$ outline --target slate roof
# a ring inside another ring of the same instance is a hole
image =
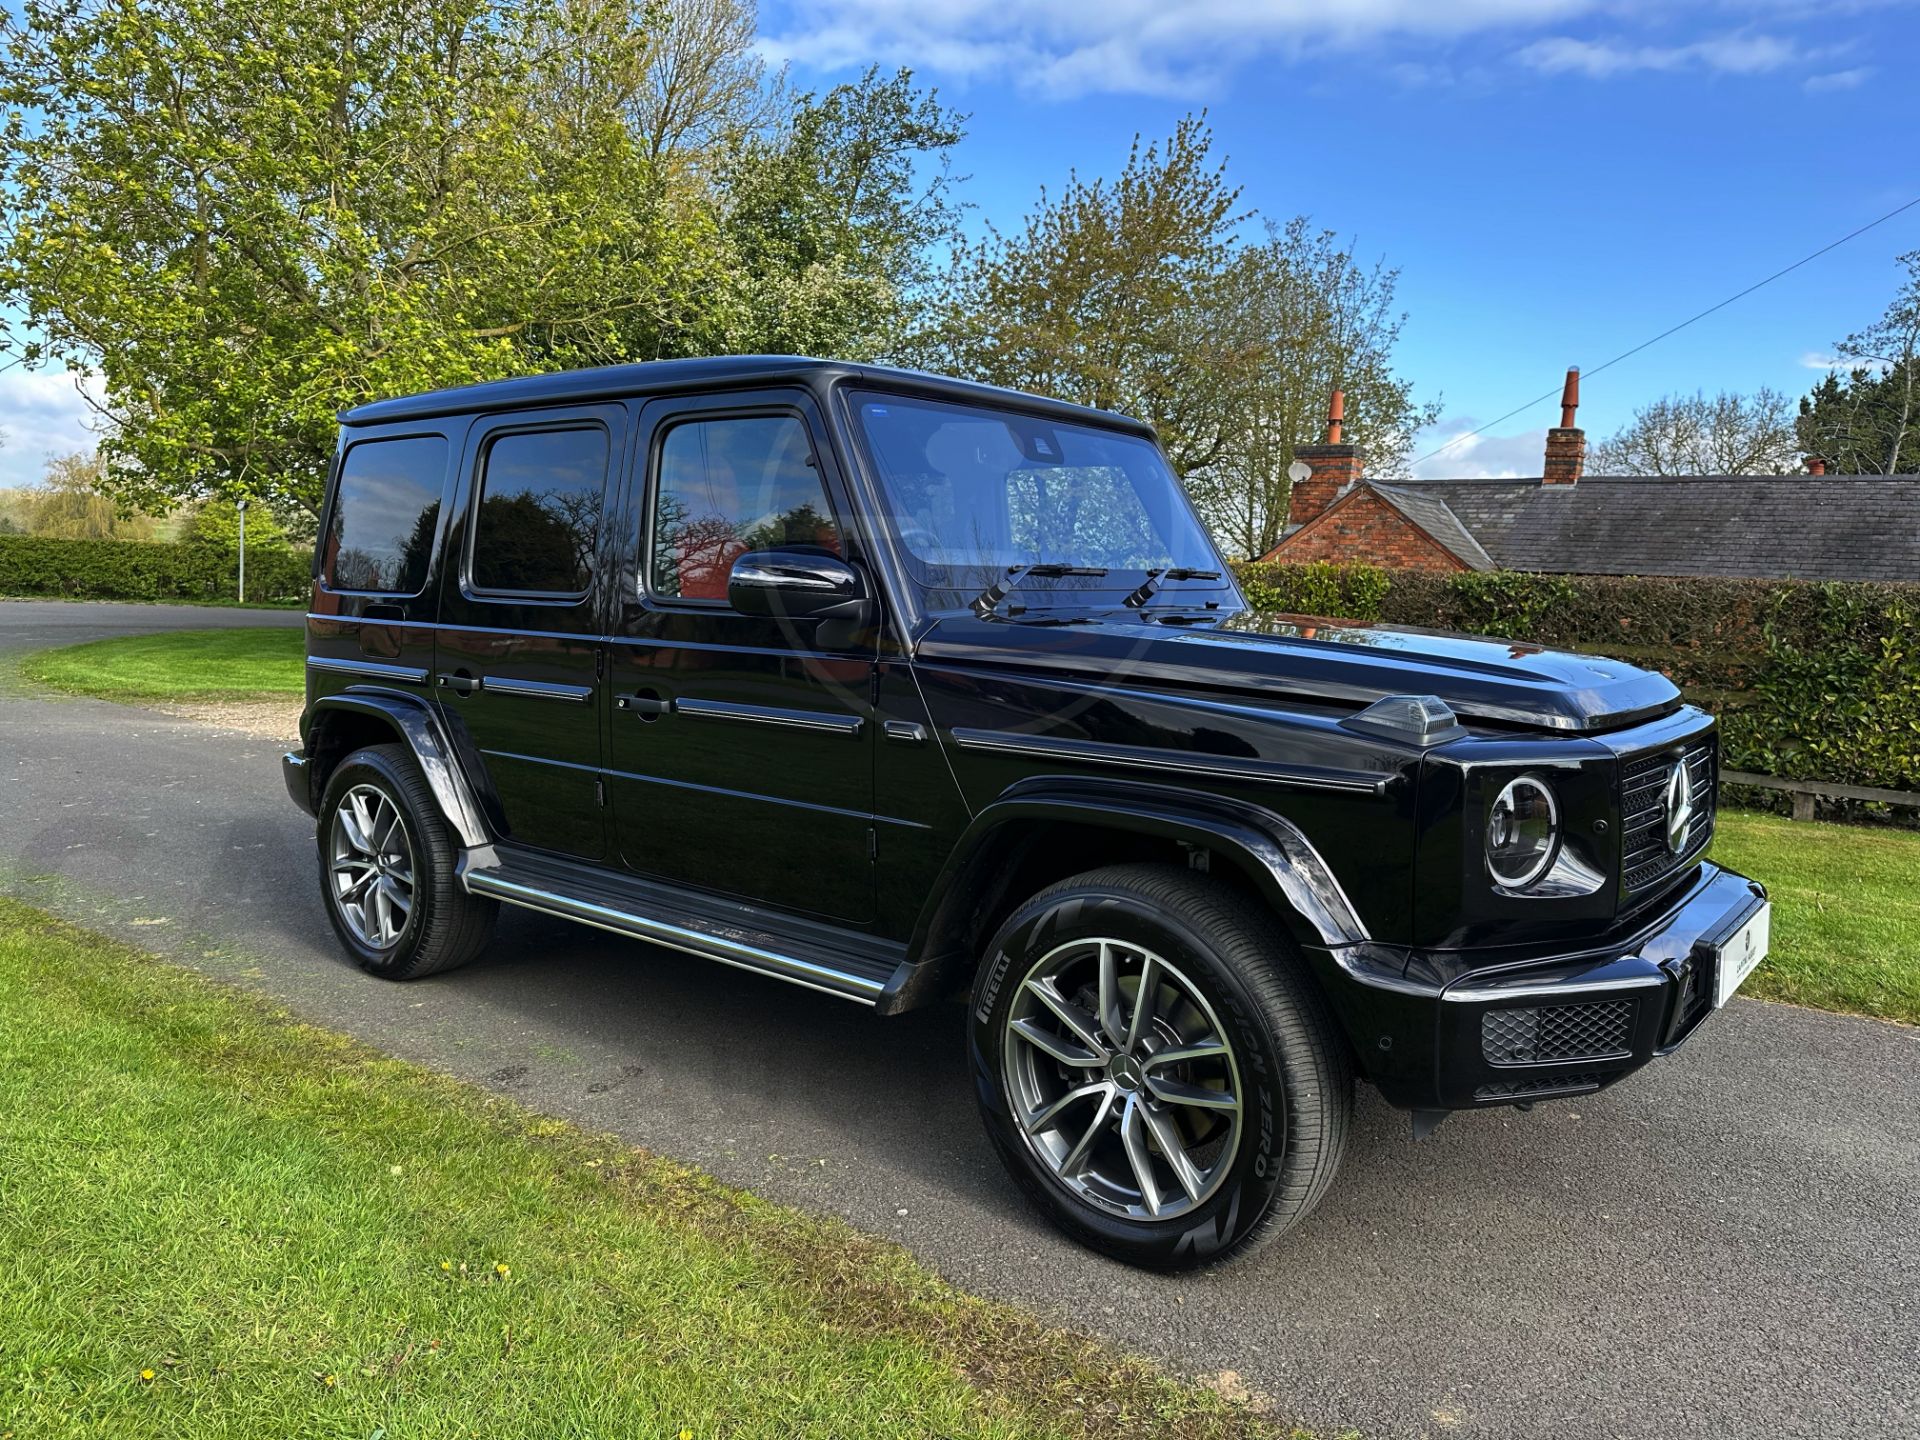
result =
[[[1920,582],[1920,476],[1797,476],[1773,477],[1711,476],[1667,477],[1582,476],[1576,484],[1545,486],[1537,479],[1503,480],[1461,479],[1368,483],[1403,514],[1476,569],[1484,568],[1458,546],[1462,531],[1499,568],[1554,573],[1756,577]]]
[[[1491,570],[1499,567],[1476,537],[1449,507],[1441,496],[1426,493],[1421,486],[1373,483],[1371,488],[1405,517],[1423,530],[1473,570]]]

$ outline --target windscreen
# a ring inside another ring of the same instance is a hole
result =
[[[987,407],[867,392],[854,395],[855,409],[882,487],[889,524],[905,549],[914,578],[927,587],[963,589],[987,584],[1013,567],[1060,565],[1108,571],[1105,577],[1076,576],[1021,585],[1023,593],[1062,587],[1077,590],[1129,590],[1152,569],[1224,570],[1159,449],[1138,436]]]

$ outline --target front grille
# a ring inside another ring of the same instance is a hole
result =
[[[1480,1101],[1513,1100],[1582,1093],[1597,1089],[1617,1076],[1617,1070],[1597,1073],[1546,1075],[1479,1085],[1474,1092],[1474,1098]]]
[[[1634,1005],[1631,1000],[1609,1000],[1544,1007],[1519,1007],[1486,1011],[1482,1017],[1482,1046],[1484,1059],[1491,1065],[1515,1065],[1541,1062],[1596,1059],[1629,1054]]]
[[[1717,760],[1715,739],[1708,737],[1677,748],[1668,748],[1627,760],[1622,775],[1622,889],[1629,896],[1654,886],[1703,852],[1712,838],[1717,804]],[[1695,814],[1678,853],[1670,847],[1667,826],[1669,815],[1667,792],[1672,762],[1683,758],[1686,762],[1689,792]]]

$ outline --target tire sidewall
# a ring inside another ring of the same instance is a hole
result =
[[[1268,1209],[1283,1184],[1286,1133],[1283,1057],[1257,1001],[1231,966],[1181,916],[1125,891],[1092,886],[1042,896],[1017,911],[995,937],[977,977],[969,1016],[970,1054],[978,1099],[989,1134],[1028,1194],[1069,1234],[1097,1249],[1155,1268],[1176,1269],[1203,1264],[1234,1245]],[[1071,1193],[1032,1149],[1012,1111],[1002,1067],[1005,1023],[1023,977],[1039,957],[1062,944],[1099,935],[1139,943],[1163,957],[1203,991],[1233,1046],[1243,1104],[1240,1145],[1224,1183],[1200,1206],[1169,1221],[1139,1221],[1104,1212]]]
[[[427,926],[432,897],[434,856],[420,817],[408,797],[392,759],[376,750],[359,751],[340,765],[329,779],[318,815],[316,832],[323,906],[338,937],[363,970],[387,978],[404,978],[409,972]],[[348,791],[367,784],[380,790],[396,808],[406,829],[414,872],[412,904],[398,941],[386,950],[376,949],[358,938],[342,914],[333,892],[330,844],[335,812]]]

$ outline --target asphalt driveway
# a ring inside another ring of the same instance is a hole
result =
[[[1197,1374],[1229,1370],[1303,1424],[1358,1427],[1368,1436],[1883,1436],[1920,1434],[1920,1030],[1737,1000],[1680,1053],[1604,1095],[1517,1112],[1457,1116],[1416,1146],[1404,1119],[1365,1092],[1346,1169],[1317,1215],[1250,1264],[1173,1280],[1130,1271],[1063,1242],[1026,1210],[981,1135],[964,1078],[960,1007],[890,1019],[739,972],[508,910],[491,951],[470,969],[405,987],[369,980],[342,959],[319,907],[309,820],[286,802],[271,744],[107,703],[44,698],[0,678],[0,889],[271,993],[305,1016],[756,1188],[897,1238],[957,1282],[1110,1336]],[[0,603],[0,677],[10,652],[134,630],[298,621],[269,612]]]

